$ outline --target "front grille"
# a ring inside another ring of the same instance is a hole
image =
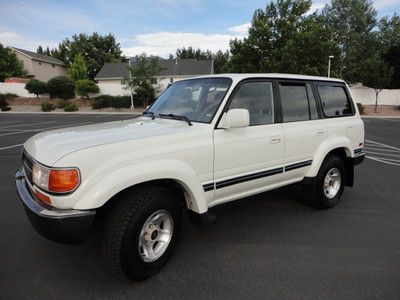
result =
[[[33,159],[29,157],[29,156],[24,150],[22,154],[22,161],[24,172],[26,176],[26,178],[31,184],[31,185],[33,184],[32,173],[33,163]]]

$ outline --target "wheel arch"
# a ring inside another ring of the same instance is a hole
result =
[[[305,178],[312,178],[316,177],[322,165],[326,158],[332,155],[336,155],[342,159],[346,169],[346,179],[345,186],[353,186],[354,178],[354,167],[352,163],[352,153],[350,145],[350,140],[342,138],[331,141],[322,144],[315,155],[310,170],[306,173]]]
[[[108,173],[86,192],[82,193],[83,197],[74,205],[73,209],[93,209],[101,207],[110,201],[112,201],[119,195],[125,191],[143,185],[152,185],[157,184],[167,186],[176,190],[182,197],[180,200],[184,199],[187,208],[198,213],[203,213],[207,211],[207,202],[203,188],[198,176],[194,172],[191,168],[182,162],[173,160],[174,161],[165,160],[159,161],[145,162],[117,169]],[[136,171],[141,169],[141,173]]]

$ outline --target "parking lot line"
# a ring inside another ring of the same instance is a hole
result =
[[[398,155],[390,153],[383,153],[371,151],[366,151],[367,154],[371,154],[384,156],[387,155],[387,156],[400,157],[400,155]]]
[[[393,160],[389,161],[388,161],[385,159],[375,158],[377,157],[366,156],[367,158],[380,162],[387,164],[396,166],[400,166],[400,161]],[[391,161],[395,161],[396,162],[391,162]],[[396,163],[397,162],[399,163]]]
[[[368,143],[376,144],[377,145],[381,145],[385,147],[387,147],[393,149],[400,150],[400,148],[399,148],[385,144],[377,142],[370,140],[366,139],[364,140]]]
[[[0,138],[2,136],[6,136],[20,134],[30,132],[37,132],[44,131],[52,129],[64,128],[69,127],[73,127],[88,124],[92,124],[92,122],[86,122],[82,123],[78,123],[69,125],[70,124],[65,124],[63,125],[50,127],[37,129],[27,130],[19,131],[15,132],[11,132],[2,134],[0,134]]]
[[[3,147],[0,148],[0,151],[3,150],[14,148],[20,147],[24,145],[22,144],[16,144],[18,145],[14,145]]]

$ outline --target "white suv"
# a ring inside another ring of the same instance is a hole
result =
[[[165,264],[177,241],[182,221],[182,213],[186,210],[191,221],[202,225],[211,223],[216,219],[208,211],[210,207],[294,183],[301,183],[308,191],[307,196],[312,204],[319,208],[331,208],[337,204],[345,186],[353,186],[355,165],[363,161],[364,126],[345,81],[330,78],[277,74],[235,74],[200,77],[173,83],[140,118],[129,120],[60,129],[39,134],[31,138],[23,145],[23,167],[16,175],[17,189],[32,225],[44,236],[55,241],[71,243],[82,242],[95,219],[102,225],[102,252],[107,265],[113,270],[133,280],[141,280],[154,274]]]

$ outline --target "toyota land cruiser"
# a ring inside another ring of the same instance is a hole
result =
[[[205,225],[213,222],[215,217],[208,212],[210,207],[298,182],[308,190],[307,197],[314,206],[323,209],[332,208],[339,202],[345,186],[353,186],[354,166],[363,161],[364,126],[345,82],[339,79],[279,74],[225,74],[182,80],[173,84],[137,119],[67,128],[40,133],[25,142],[22,155],[22,169],[16,173],[16,186],[29,219],[38,232],[51,240],[68,243],[82,243],[95,219],[102,224],[101,252],[109,268],[133,280],[141,280],[155,274],[167,261],[177,241],[184,210],[193,222]]]

